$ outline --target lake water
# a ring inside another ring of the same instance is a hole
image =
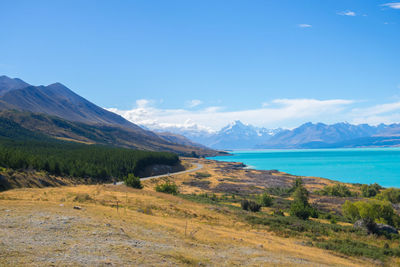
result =
[[[210,158],[216,160],[235,162],[242,162],[251,168],[261,170],[270,170],[274,169],[295,175],[323,177],[344,182],[369,184],[376,182],[385,187],[400,187],[400,148],[364,148],[360,149],[321,149],[299,150],[262,150],[240,151],[233,151],[233,156],[222,156]]]

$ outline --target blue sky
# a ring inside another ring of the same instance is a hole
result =
[[[309,120],[327,122],[346,121],[358,123],[400,122],[400,1],[346,0],[263,0],[171,1],[167,0],[119,1],[33,1],[1,0],[0,74],[21,78],[34,85],[49,84],[58,81],[100,106],[109,108],[138,123],[198,124],[215,129],[236,118],[260,126],[275,127],[292,127]]]

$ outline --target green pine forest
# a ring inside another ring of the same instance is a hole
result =
[[[107,181],[113,179],[121,179],[131,173],[137,175],[149,165],[156,164],[174,165],[179,163],[179,158],[176,154],[167,152],[157,152],[143,151],[100,145],[90,145],[53,139],[42,134],[33,132],[20,126],[16,123],[5,118],[0,118],[0,166],[4,168],[8,168],[16,170],[25,169],[33,169],[39,171],[45,171],[53,175],[74,177],[81,178],[89,178],[99,181]]]

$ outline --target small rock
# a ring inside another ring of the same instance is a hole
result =
[[[60,207],[63,207],[65,205],[63,204],[59,204]]]
[[[73,209],[81,210],[82,208],[79,206],[74,206]]]

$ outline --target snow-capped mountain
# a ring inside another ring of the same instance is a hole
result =
[[[197,126],[187,127],[172,126],[164,127],[152,125],[147,127],[156,132],[170,132],[182,135],[197,143],[216,149],[242,149],[253,148],[258,145],[266,142],[274,135],[283,129],[273,129],[261,128],[246,124],[244,124],[238,120],[229,124],[218,131],[214,131]]]
[[[292,130],[282,129],[271,129],[256,127],[252,125],[245,124],[240,121],[234,121],[218,131],[212,131],[203,127],[199,127],[195,125],[187,126],[182,126],[156,127],[153,124],[150,129],[157,132],[169,132],[182,135],[197,143],[216,149],[242,149],[265,148],[319,148],[342,147],[369,147],[392,146],[400,146],[400,124],[394,124],[388,125],[382,124],[375,126],[365,124],[355,125],[347,123],[338,123],[330,125],[322,123],[306,123]]]

